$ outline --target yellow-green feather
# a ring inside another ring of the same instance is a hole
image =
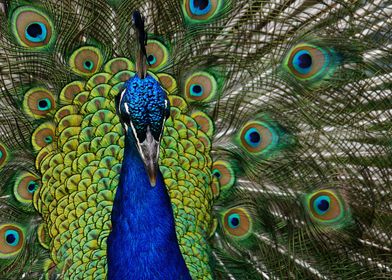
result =
[[[110,216],[120,171],[123,154],[124,140],[123,131],[115,111],[114,96],[120,92],[122,84],[133,72],[133,64],[124,58],[109,61],[103,68],[106,73],[97,73],[86,82],[78,81],[66,85],[59,96],[64,105],[55,113],[56,140],[41,149],[37,156],[37,166],[42,174],[42,187],[34,194],[34,204],[43,217],[50,238],[49,249],[58,274],[62,274],[65,279],[105,279],[106,269],[106,241],[111,228]],[[172,105],[171,117],[167,120],[161,144],[160,165],[172,202],[176,224],[176,230],[181,250],[192,277],[196,279],[212,279],[211,274],[207,238],[211,227],[212,187],[213,182],[211,172],[212,163],[210,138],[199,127],[188,111],[187,102],[179,96],[168,95]],[[120,62],[117,67],[113,67],[113,62]],[[170,84],[170,91],[175,92]],[[125,72],[129,75],[119,75]]]

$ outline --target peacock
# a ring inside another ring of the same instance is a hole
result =
[[[236,279],[392,279],[392,1],[370,0],[93,0],[1,0],[0,8],[0,279],[138,279],[143,280]]]

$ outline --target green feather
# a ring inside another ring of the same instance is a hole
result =
[[[137,43],[131,15],[137,9],[146,17],[148,73],[160,82],[167,94],[171,107],[161,141],[159,165],[172,202],[180,248],[193,279],[390,279],[392,274],[391,197],[390,181],[392,172],[391,148],[392,70],[390,11],[389,3],[373,1],[296,1],[167,0],[91,1],[81,0],[59,1],[6,1],[0,2],[0,229],[0,279],[106,279],[106,239],[111,230],[111,210],[120,172],[124,146],[124,133],[116,112],[115,97],[122,93],[124,82],[135,74]]]

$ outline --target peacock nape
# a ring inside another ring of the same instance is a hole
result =
[[[108,279],[162,279],[191,279],[183,257],[180,251],[176,234],[172,206],[162,176],[158,168],[159,145],[163,130],[166,113],[169,109],[169,103],[164,91],[156,80],[148,75],[143,79],[136,75],[126,82],[124,91],[117,98],[117,111],[125,131],[125,148],[119,183],[114,201],[112,212],[112,230],[108,238]]]

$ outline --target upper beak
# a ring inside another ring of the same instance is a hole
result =
[[[159,141],[155,140],[151,132],[149,127],[147,127],[146,139],[141,143],[138,143],[138,149],[145,166],[150,182],[150,184],[153,188],[156,184],[156,180],[158,164],[159,150],[160,145]]]

